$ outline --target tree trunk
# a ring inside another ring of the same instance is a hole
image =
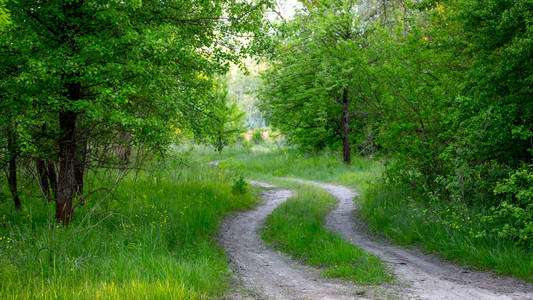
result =
[[[48,171],[47,172],[45,161],[41,159],[37,159],[36,162],[36,167],[39,178],[40,184],[41,189],[45,198],[49,201],[51,200],[50,193],[50,189]]]
[[[349,101],[348,92],[347,88],[344,88],[343,93],[343,97],[342,102],[343,106],[342,127],[343,149],[343,160],[347,165],[351,164],[351,149],[349,137]]]
[[[86,162],[87,148],[87,139],[84,135],[78,138],[77,154],[76,154],[74,164],[75,187],[75,191],[78,196],[83,195],[84,180],[84,174]]]
[[[75,193],[75,158],[77,151],[77,144],[75,140],[76,134],[76,122],[78,115],[75,111],[66,110],[59,113],[60,136],[59,139],[59,166],[58,195],[56,201],[56,219],[64,225],[69,225],[72,215],[72,209],[73,197]],[[68,100],[76,100],[80,99],[81,93],[81,88],[80,84],[75,83],[68,85]]]
[[[17,183],[17,168],[16,164],[17,150],[17,145],[16,134],[14,128],[10,127],[8,131],[8,153],[9,157],[8,168],[8,182],[9,188],[13,198],[15,209],[19,212],[21,209],[21,202],[18,194]]]
[[[117,152],[121,165],[125,167],[130,164],[131,148],[131,143],[130,145],[131,137],[131,133],[129,132],[125,132],[127,133],[123,133],[119,134],[120,145],[119,146]]]
[[[48,178],[52,192],[53,199],[57,201],[58,193],[57,175],[55,167],[53,162],[52,161],[48,161],[47,171]]]
[[[383,14],[382,16],[383,24],[385,24],[387,20],[387,0],[382,0],[383,8]]]
[[[56,202],[56,219],[65,225],[68,225],[70,221],[72,213],[72,203],[74,192],[74,186],[75,182],[74,173],[74,159],[76,151],[76,144],[74,140],[75,127],[77,115],[75,112],[69,111],[59,113],[60,125],[59,156],[59,165],[58,196]]]

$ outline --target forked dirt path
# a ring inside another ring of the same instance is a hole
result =
[[[240,213],[225,222],[221,231],[219,239],[222,246],[228,254],[237,279],[243,288],[225,297],[233,299],[354,299],[362,292],[361,288],[339,281],[334,281],[321,278],[316,269],[306,267],[295,262],[283,255],[267,247],[258,235],[258,231],[266,218],[277,206],[291,196],[291,191],[282,189],[274,189],[275,187],[266,183],[254,181],[249,182],[254,185],[269,188],[262,195],[263,202],[254,209]]]
[[[326,226],[355,245],[381,258],[398,278],[401,292],[400,298],[419,299],[533,299],[533,289],[532,285],[519,280],[506,277],[498,277],[489,272],[484,272],[463,268],[445,261],[433,255],[424,254],[414,249],[408,249],[393,245],[370,235],[355,224],[363,224],[355,218],[356,207],[353,200],[357,193],[349,188],[343,186],[296,179],[297,181],[315,185],[326,190],[338,199],[338,203],[335,209],[327,216]]]
[[[220,243],[229,255],[237,283],[241,287],[225,298],[234,299],[359,299],[363,298],[388,299],[533,299],[533,288],[530,284],[510,278],[496,276],[489,272],[484,272],[468,269],[446,262],[434,255],[425,254],[415,249],[408,249],[393,245],[368,233],[355,217],[356,207],[353,200],[358,193],[344,186],[315,182],[290,178],[302,183],[311,184],[325,189],[339,200],[336,207],[327,217],[326,226],[355,245],[381,258],[398,279],[398,284],[368,287],[357,286],[347,282],[330,280],[321,277],[317,269],[301,265],[288,257],[267,247],[259,237],[258,233],[266,217],[280,204],[292,195],[287,189],[279,189],[267,183],[255,181],[249,183],[268,189],[262,195],[263,202],[254,209],[240,213],[225,222],[219,237]]]

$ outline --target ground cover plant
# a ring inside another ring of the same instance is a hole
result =
[[[70,226],[64,227],[54,222],[54,212],[48,203],[25,194],[21,198],[27,203],[20,214],[10,214],[11,202],[1,203],[0,212],[2,223],[0,227],[0,294],[2,299],[104,299],[125,299],[138,298],[155,299],[191,299],[221,296],[228,285],[228,267],[224,253],[213,239],[222,217],[231,210],[249,208],[258,199],[243,188],[233,193],[231,184],[234,180],[229,174],[211,168],[194,165],[187,167],[170,161],[164,166],[159,164],[156,171],[149,172],[131,173],[118,184],[112,194],[102,197],[90,197],[87,205],[80,207]]]

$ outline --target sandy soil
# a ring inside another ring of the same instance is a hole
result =
[[[407,249],[403,247],[395,246],[369,234],[362,222],[355,217],[356,208],[353,199],[358,193],[344,186],[314,182],[304,181],[325,189],[339,200],[337,206],[327,217],[326,224],[329,228],[354,244],[370,253],[380,257],[388,266],[400,281],[399,288],[403,298],[428,299],[533,299],[533,289],[532,285],[516,279],[496,276],[490,272],[482,272],[461,267],[445,261],[434,255],[425,254],[415,249]]]
[[[347,282],[331,280],[320,277],[319,270],[298,263],[283,254],[267,247],[258,235],[260,229],[266,217],[280,204],[292,195],[289,190],[279,189],[267,183],[255,181],[249,183],[268,189],[262,193],[263,202],[252,210],[240,213],[226,220],[220,234],[219,241],[228,254],[233,267],[236,289],[225,298],[236,299],[359,299],[364,298],[387,299],[395,298],[406,299],[533,299],[533,285],[515,279],[496,276],[490,272],[482,272],[458,266],[445,261],[434,255],[425,254],[417,250],[393,245],[385,240],[369,234],[364,223],[355,217],[356,207],[353,200],[358,193],[344,186],[294,179],[290,179],[324,188],[339,200],[335,209],[327,216],[326,223],[327,227],[355,245],[381,258],[398,279],[395,285],[369,286],[357,286]]]
[[[238,289],[232,292],[227,298],[236,299],[349,299],[359,298],[357,295],[366,294],[365,289],[339,281],[335,281],[322,278],[316,269],[304,266],[267,247],[258,235],[258,231],[261,227],[266,217],[280,204],[292,195],[290,191],[277,189],[267,183],[252,181],[250,183],[260,187],[269,188],[262,195],[263,202],[252,210],[240,213],[226,221],[221,231],[219,239],[222,246],[228,254],[234,271]]]

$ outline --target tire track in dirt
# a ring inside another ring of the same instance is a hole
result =
[[[415,249],[408,249],[393,245],[383,240],[368,234],[363,223],[355,216],[356,208],[353,199],[359,194],[344,186],[290,178],[299,182],[310,184],[323,188],[339,200],[335,209],[327,216],[326,223],[327,227],[355,245],[381,258],[398,278],[400,282],[399,287],[401,298],[436,299],[533,299],[533,288],[531,284],[508,277],[499,277],[490,272],[485,272],[464,268],[445,261],[435,255],[425,254]]]
[[[277,189],[273,186],[263,182],[249,181],[252,185],[268,188],[262,195],[263,202],[254,209],[240,213],[225,222],[221,231],[219,238],[220,243],[227,253],[239,284],[244,287],[225,297],[233,299],[354,299],[363,292],[368,292],[363,288],[340,281],[329,280],[321,277],[317,269],[304,266],[267,247],[261,239],[258,233],[266,217],[279,205],[291,196],[291,191],[283,189]]]

